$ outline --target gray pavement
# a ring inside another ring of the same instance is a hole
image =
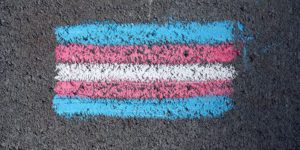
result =
[[[299,32],[300,20],[299,15],[300,1],[294,0],[204,0],[176,1],[154,0],[145,1],[135,0],[115,0],[111,1],[89,0],[81,1],[75,0],[57,1],[39,0],[26,1],[16,0],[0,0],[0,95],[0,149],[295,149],[299,148],[299,58]],[[193,120],[177,120],[173,121],[146,119],[125,119],[105,117],[99,117],[83,120],[77,118],[68,120],[56,115],[52,108],[53,88],[55,84],[55,57],[54,49],[57,44],[54,34],[54,28],[59,25],[67,25],[100,20],[113,20],[119,22],[165,22],[170,20],[203,21],[228,20],[242,21],[253,34],[254,40],[247,44],[249,51],[246,63],[240,57],[234,64],[241,72],[234,82],[234,93],[231,97],[235,103],[235,109],[226,113],[222,118]]]

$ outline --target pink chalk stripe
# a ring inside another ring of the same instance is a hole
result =
[[[146,82],[126,81],[120,81],[98,82],[74,81],[61,81],[56,84],[54,91],[60,96],[77,96],[97,98],[121,98],[119,99],[128,98],[186,98],[195,96],[212,95],[227,95],[232,94],[233,90],[231,86],[231,80],[217,80],[215,81],[195,82],[161,81]]]
[[[57,62],[71,62],[80,63],[84,62],[105,63],[122,63],[145,64],[185,64],[204,63],[225,62],[229,62],[233,60],[241,52],[231,43],[224,43],[217,45],[172,45],[170,44],[157,46],[159,45],[149,46],[145,45],[135,46],[106,46],[84,45],[75,44],[65,45],[58,45],[56,48],[56,58]]]

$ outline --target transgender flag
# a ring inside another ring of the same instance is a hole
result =
[[[129,23],[125,24],[105,22],[58,27],[54,30],[59,44],[56,48],[56,67],[57,75],[54,79],[58,80],[54,89],[57,95],[53,98],[53,106],[56,113],[66,117],[77,115],[94,116],[105,116],[126,118],[130,117],[170,119],[187,118],[216,117],[233,108],[232,101],[228,96],[233,92],[231,83],[237,74],[234,67],[230,63],[241,53],[234,44],[236,39],[235,33],[239,30],[240,23],[229,21],[222,21],[202,24],[197,22],[175,22],[162,24],[150,23]]]

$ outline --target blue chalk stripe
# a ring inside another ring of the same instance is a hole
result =
[[[132,117],[141,118],[151,118],[170,119],[174,119],[185,118],[189,119],[205,117],[217,117],[221,115],[228,110],[232,109],[232,100],[225,96],[208,96],[188,98],[172,99],[165,99],[161,100],[155,99],[147,99],[143,100],[139,99],[126,99],[122,100],[112,99],[97,99],[74,97],[58,96],[56,95],[53,100],[53,105],[55,112],[59,115],[66,117],[71,117],[75,115],[93,116],[98,115],[126,118]]]
[[[230,21],[218,21],[214,22],[206,23],[202,24],[197,22],[174,22],[162,24],[150,23],[146,24],[138,23],[129,23],[125,24],[104,22],[98,22],[90,24],[83,24],[79,25],[56,27],[55,32],[58,43],[63,44],[67,44],[71,43],[82,44],[105,45],[132,45],[155,44],[163,44],[167,43],[174,44],[188,44],[192,43],[203,44],[214,44],[224,42],[229,42],[234,40],[234,34],[233,30],[235,29],[236,22]]]

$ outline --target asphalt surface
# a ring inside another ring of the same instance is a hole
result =
[[[294,0],[237,0],[167,1],[151,0],[147,1],[131,0],[106,1],[90,0],[83,1],[59,0],[55,1],[37,0],[28,1],[10,0],[0,0],[0,95],[0,149],[296,149],[300,147],[299,128],[299,64],[300,56],[299,51],[300,1]],[[227,19],[241,21],[253,35],[254,39],[247,44],[249,52],[244,58],[240,57],[234,64],[240,71],[239,75],[234,81],[234,92],[231,96],[235,103],[235,108],[217,119],[179,120],[172,121],[149,119],[125,119],[105,117],[99,117],[82,120],[77,118],[69,120],[56,115],[52,108],[53,88],[55,84],[55,57],[54,49],[57,44],[54,33],[54,27],[61,25],[68,25],[100,20],[112,20],[118,22],[164,22],[172,20],[195,21],[203,22]]]

